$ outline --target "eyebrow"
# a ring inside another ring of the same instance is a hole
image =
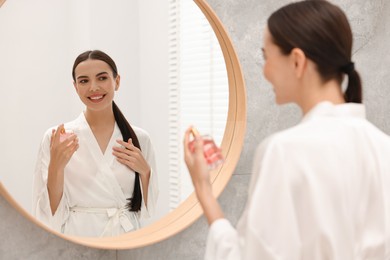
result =
[[[96,73],[96,77],[100,76],[104,74],[108,74],[108,72],[107,72],[103,71],[105,72],[101,72],[97,74]]]
[[[101,72],[97,74],[96,73],[96,77],[100,76],[104,74],[108,74],[108,73],[104,71],[102,72]],[[77,79],[86,78],[88,78],[88,76],[80,75],[82,76],[78,76]]]

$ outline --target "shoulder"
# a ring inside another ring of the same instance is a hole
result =
[[[256,158],[262,158],[264,159],[277,156],[281,158],[285,157],[288,152],[290,158],[291,157],[298,155],[297,151],[301,152],[298,154],[306,153],[310,153],[313,147],[320,147],[321,144],[329,142],[334,134],[324,128],[324,126],[320,124],[311,122],[304,122],[297,125],[275,133],[263,140],[258,146],[256,152]]]
[[[303,124],[299,124],[297,125],[292,127],[275,133],[271,135],[266,138],[259,144],[258,149],[265,150],[272,148],[289,144],[296,143],[296,142],[301,143],[301,141],[307,137],[308,133],[310,133],[311,132],[308,126]]]
[[[131,127],[132,127],[138,138],[141,138],[150,139],[150,136],[148,132],[142,128],[132,125]]]
[[[390,142],[390,136],[384,132],[375,125],[367,120],[366,119],[365,126],[369,132],[373,135],[377,136],[379,138],[383,139],[383,141],[385,141]]]
[[[336,153],[343,153],[340,151],[349,151],[347,147],[357,147],[356,143],[363,147],[363,143],[369,143],[376,145],[386,146],[390,150],[390,137],[366,119],[347,119],[349,120],[334,118],[319,118],[321,119],[311,120],[306,122],[302,122],[295,126],[276,133],[268,137],[258,146],[258,150],[264,155],[267,151],[276,151],[280,154],[288,155],[289,158],[295,158],[304,156],[307,158],[314,157],[317,155],[330,156]],[[334,151],[331,153],[328,151]]]
[[[154,153],[154,150],[152,142],[150,136],[148,132],[142,128],[132,125],[131,125],[138,139],[139,143],[141,147],[142,152],[147,154]]]
[[[131,125],[131,126],[135,133],[140,143],[145,145],[145,144],[149,145],[151,142],[149,133],[145,130],[144,129],[137,126]]]

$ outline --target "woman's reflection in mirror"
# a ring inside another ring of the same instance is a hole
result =
[[[197,196],[210,225],[205,259],[250,259],[389,259],[390,245],[390,138],[365,118],[365,108],[362,102],[362,91],[359,75],[351,61],[353,36],[347,18],[341,9],[327,1],[313,1],[301,1],[286,5],[272,14],[265,29],[263,50],[265,57],[264,76],[273,85],[277,104],[296,103],[303,113],[303,119],[298,125],[270,136],[260,144],[254,157],[253,175],[249,189],[247,205],[235,230],[226,218],[212,192],[208,170],[203,154],[202,138],[197,136],[194,153],[188,147],[191,128],[186,132],[184,144],[186,162],[190,172]],[[348,79],[348,85],[344,94],[341,86],[344,77]]]
[[[130,125],[114,101],[114,95],[120,85],[120,78],[115,62],[104,52],[97,50],[83,52],[75,60],[72,71],[74,88],[86,109],[73,121],[48,129],[44,135],[39,151],[34,177],[33,194],[33,213],[40,220],[55,230],[69,235],[94,237],[119,235],[140,228],[141,219],[150,217],[154,211],[158,195],[157,177],[153,147],[147,132],[141,128]]]

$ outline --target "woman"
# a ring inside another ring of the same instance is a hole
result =
[[[190,129],[186,132],[184,142],[186,160],[198,198],[210,225],[205,259],[290,259],[390,259],[390,142],[390,138],[366,120],[359,75],[351,61],[352,43],[352,33],[347,18],[340,8],[326,1],[301,1],[284,6],[271,15],[264,33],[263,53],[265,57],[264,75],[273,86],[277,104],[296,103],[305,115],[298,125],[270,136],[259,145],[254,158],[253,172],[246,207],[235,230],[225,218],[217,200],[213,197],[206,164],[202,152],[202,141],[200,135],[195,138],[195,152],[191,152],[188,147]],[[349,78],[346,92],[342,92],[343,77]]]
[[[40,149],[34,179],[34,214],[41,220],[56,230],[65,234],[81,236],[114,236],[140,228],[140,219],[149,217],[153,213],[158,195],[157,178],[155,167],[154,151],[148,135],[144,130],[136,127],[131,127],[113,100],[115,91],[119,90],[120,78],[115,63],[108,55],[98,50],[82,52],[75,60],[72,72],[75,90],[86,107],[85,111],[75,120],[47,131],[44,136]]]

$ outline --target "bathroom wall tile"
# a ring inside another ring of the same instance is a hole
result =
[[[86,247],[72,243],[47,232],[41,228],[30,222],[16,211],[4,198],[0,196],[0,234],[1,238],[0,249],[0,259],[8,260],[17,259],[39,260],[46,259],[54,259],[58,260],[63,259],[70,259],[74,260],[85,259],[100,259],[105,260],[116,259],[116,250],[100,250]]]

